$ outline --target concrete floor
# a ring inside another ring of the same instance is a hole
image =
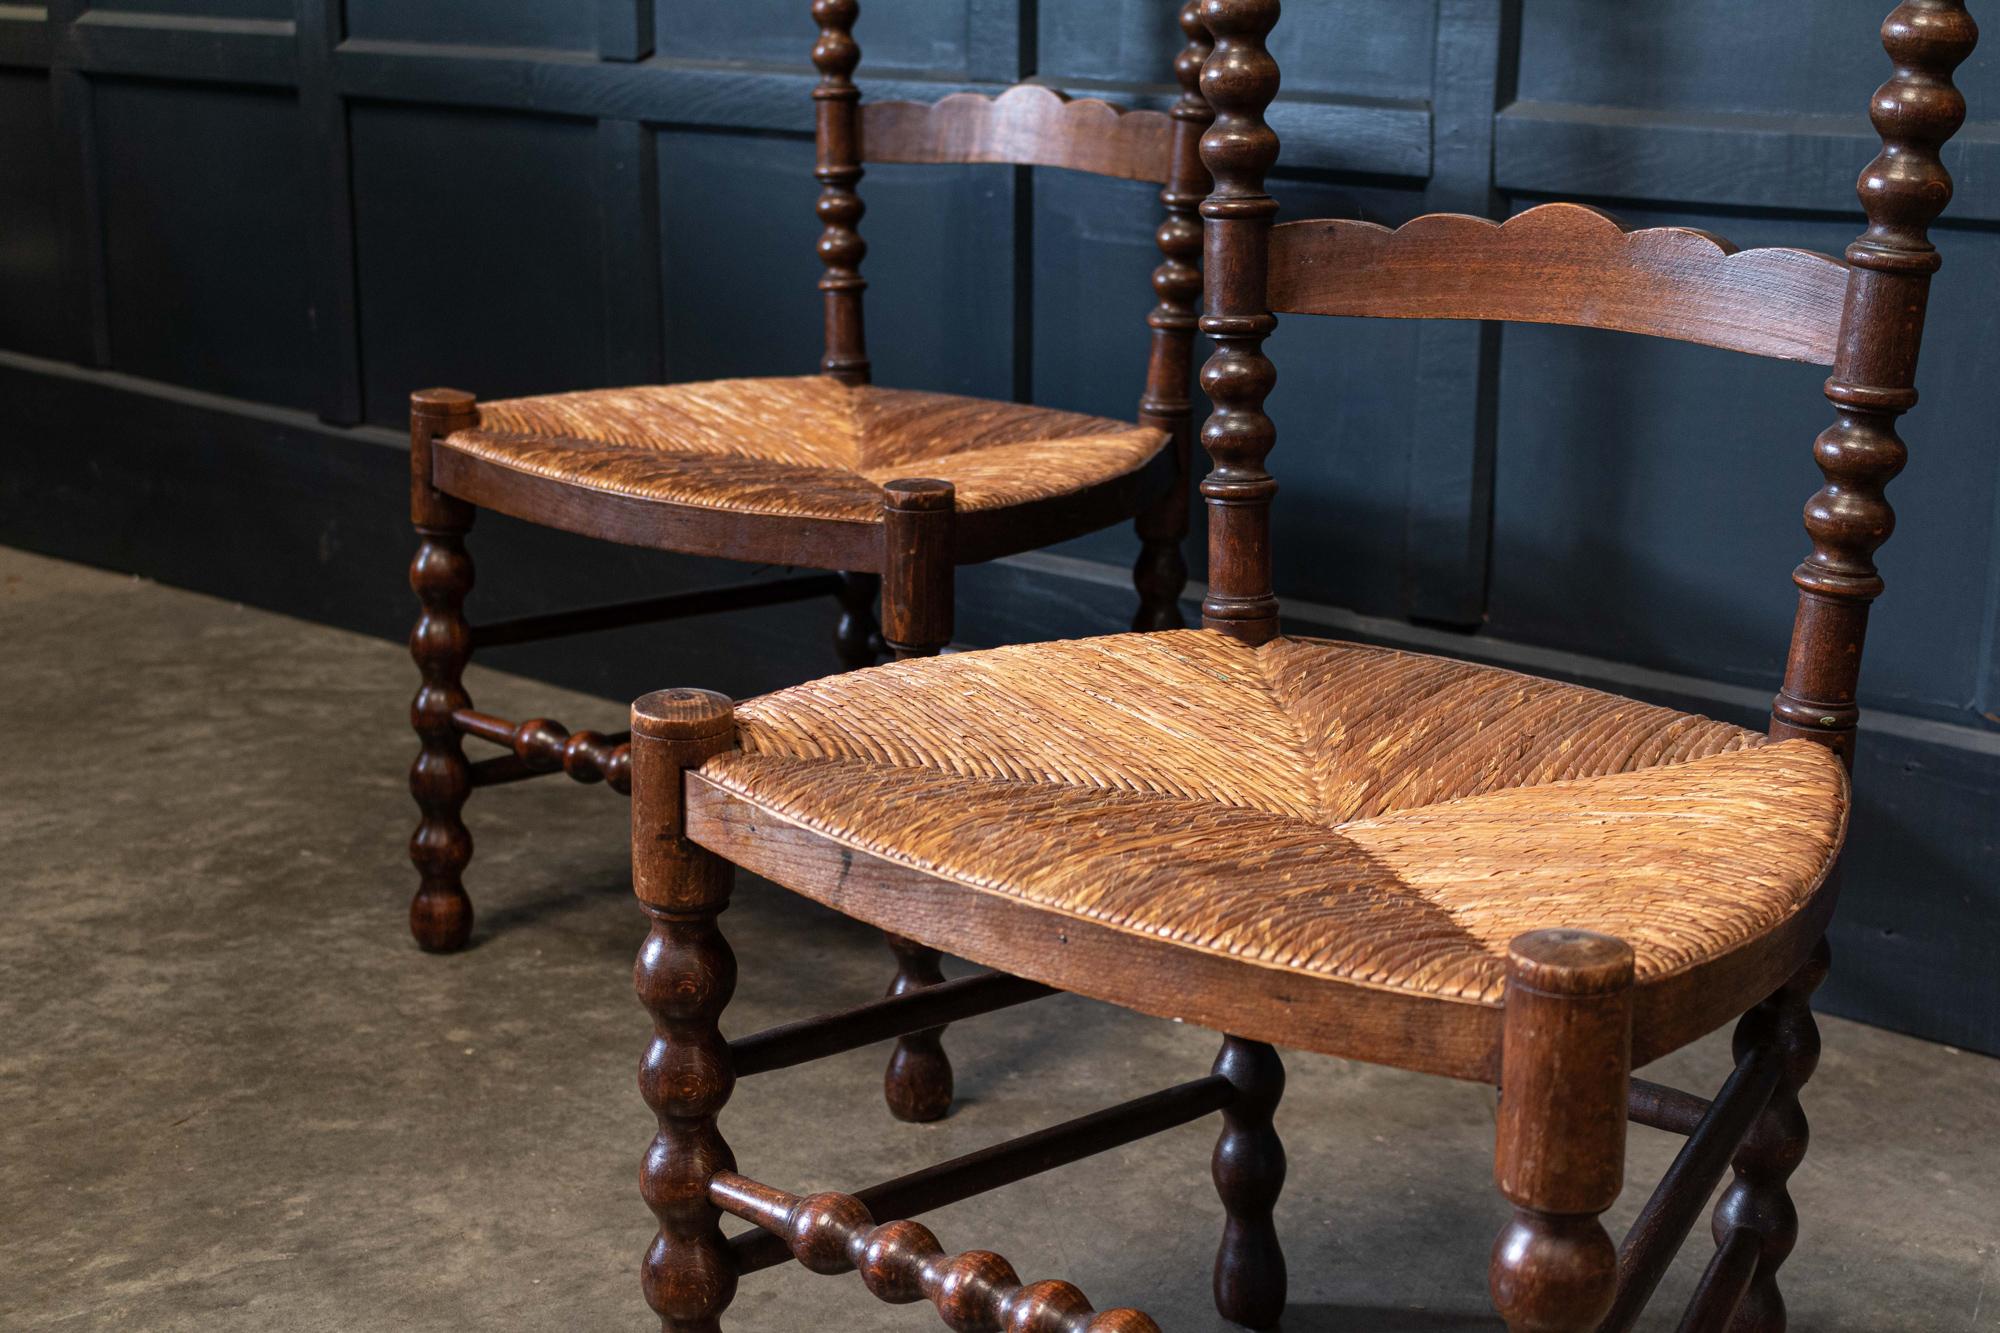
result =
[[[285,1331],[648,1328],[633,1271],[652,1224],[635,1191],[636,1160],[652,1129],[632,1082],[647,1025],[630,992],[629,965],[643,929],[628,896],[622,799],[552,778],[475,798],[477,947],[452,959],[420,956],[405,936],[409,665],[399,647],[132,580],[0,550],[0,867],[0,1328]],[[1787,1280],[1797,1330],[2000,1330],[2000,1062],[1828,1019],[1825,1062],[1807,1097],[1817,1144],[1793,1183],[1806,1228]],[[1298,1055],[1280,1120],[1293,1162],[1279,1217],[1293,1268],[1291,1333],[1487,1329],[1483,1268],[1502,1210],[1488,1183],[1492,1103],[1484,1089]],[[901,1127],[880,1110],[878,1050],[745,1082],[722,1122],[747,1172],[786,1187],[852,1187],[1206,1071],[1211,1036],[1065,996],[956,1029],[962,1107],[944,1124]],[[1141,1303],[1172,1333],[1222,1328],[1207,1303],[1208,1262],[1220,1215],[1206,1179],[1212,1125],[1202,1123],[939,1213],[930,1220],[948,1247],[999,1249],[1028,1277],[1065,1276],[1103,1305]],[[727,1026],[736,1033],[869,995],[887,980],[887,957],[873,933],[754,881],[724,922],[745,966]],[[926,1310],[877,1306],[856,1281],[782,1268],[745,1280],[731,1323],[741,1330],[941,1328]],[[623,707],[481,670],[470,685],[485,708],[615,728]],[[1666,1135],[1634,1129],[1632,1185],[1612,1222],[1621,1230],[1676,1146]],[[1726,1043],[1714,1038],[1655,1066],[1653,1076],[1711,1089],[1727,1064]],[[1699,1240],[1684,1255],[1646,1328],[1668,1328],[1707,1251]]]

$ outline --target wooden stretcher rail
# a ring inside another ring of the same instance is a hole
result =
[[[1716,1250],[1696,1289],[1679,1326],[1680,1333],[1705,1333],[1726,1328],[1754,1277],[1763,1247],[1762,1237],[1748,1228],[1737,1228],[1729,1233]]]
[[[1759,1047],[1744,1056],[1716,1096],[1706,1117],[1689,1137],[1628,1232],[1618,1256],[1618,1292],[1612,1308],[1598,1333],[1629,1333],[1704,1207],[1730,1160],[1770,1100],[1783,1070],[1780,1058],[1768,1048]]]
[[[740,1078],[780,1069],[1060,993],[1055,988],[1002,973],[990,972],[937,984],[844,1010],[770,1028],[729,1043],[734,1074]]]
[[[1131,1308],[1096,1313],[1080,1290],[1063,1281],[1022,1283],[1006,1259],[989,1251],[969,1251],[950,1257],[925,1225],[904,1219],[877,1224],[868,1207],[856,1197],[829,1192],[800,1197],[728,1171],[711,1177],[707,1196],[717,1208],[754,1223],[785,1243],[802,1266],[826,1276],[858,1270],[869,1292],[889,1304],[905,1304],[928,1298],[951,1329],[1035,1330],[1039,1333],[1160,1333],[1155,1322]]]
[[[1640,1079],[1631,1079],[1628,1101],[1628,1119],[1649,1127],[1684,1136],[1692,1135],[1712,1106],[1709,1099],[1674,1088]]]
[[[517,723],[469,709],[458,709],[451,714],[452,725],[462,733],[508,748],[513,754],[472,765],[470,779],[473,786],[497,785],[560,771],[582,784],[605,782],[614,790],[630,795],[630,753],[629,732],[606,735],[587,730],[572,734],[559,723],[540,718]]]
[[[1224,1109],[1235,1101],[1237,1091],[1227,1078],[1211,1075],[1074,1119],[857,1191],[854,1197],[877,1219],[900,1219],[918,1215],[1116,1148]],[[783,1239],[759,1230],[732,1237],[729,1245],[739,1273],[747,1274],[785,1262],[789,1254]]]

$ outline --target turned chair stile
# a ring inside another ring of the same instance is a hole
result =
[[[1238,1325],[1273,1328],[1285,1309],[1286,1266],[1272,1218],[1286,1163],[1273,1118],[1285,1085],[1275,1043],[1498,1087],[1493,1181],[1510,1210],[1485,1275],[1491,1301],[1514,1333],[1626,1333],[1713,1196],[1713,1254],[1680,1323],[1685,1333],[1783,1333],[1779,1275],[1800,1230],[1787,1182],[1807,1148],[1800,1096],[1819,1054],[1809,998],[1826,973],[1832,874],[1846,833],[1861,640],[1892,515],[1882,493],[1906,456],[1895,423],[1909,408],[1935,250],[1927,234],[1952,192],[1939,152],[1966,114],[1951,77],[1978,37],[1962,0],[1901,0],[1881,30],[1894,70],[1871,104],[1883,148],[1859,183],[1867,228],[1841,259],[1788,248],[1747,251],[1688,228],[1629,229],[1594,208],[1545,204],[1505,221],[1436,214],[1392,230],[1347,219],[1279,223],[1266,180],[1280,149],[1266,116],[1281,79],[1268,47],[1280,0],[1203,0],[1188,21],[1206,30],[1205,308],[1210,585],[1200,630],[1173,629],[902,661],[738,702],[695,690],[651,694],[633,705],[634,887],[653,923],[637,982],[655,1028],[640,1082],[660,1125],[642,1176],[661,1229],[645,1259],[645,1293],[669,1333],[716,1331],[739,1278],[791,1257],[818,1274],[854,1273],[884,1302],[930,1301],[951,1329],[1091,1333],[1155,1328],[1131,1308],[1100,1314],[1068,1283],[1022,1283],[998,1254],[947,1251],[915,1215],[1210,1114],[1222,1120],[1211,1169],[1225,1219],[1213,1280],[1217,1310]],[[1273,332],[1280,314],[1529,321],[1611,329],[1827,366],[1835,421],[1814,446],[1826,483],[1805,509],[1812,550],[1794,573],[1800,607],[1769,727],[1762,732],[1489,666],[1283,634],[1271,563]],[[1030,1001],[1060,990],[1211,1028],[1223,1044],[1209,1076],[851,1193],[792,1194],[739,1173],[717,1123],[736,1079]],[[923,947],[948,950],[992,970],[735,1040],[719,1033],[735,965],[716,925],[734,865]],[[1600,1221],[1624,1184],[1626,1124],[1634,1120],[1687,1140],[1619,1246]],[[1734,1021],[1734,1067],[1712,1098],[1634,1078],[1632,1071]],[[951,509],[917,487],[900,499],[912,525]],[[725,1238],[724,1213],[754,1228]]]
[[[1175,71],[1183,92],[1170,112],[1132,111],[1025,83],[994,97],[961,93],[932,104],[864,101],[857,83],[859,0],[812,0],[817,203],[825,345],[818,376],[583,392],[480,404],[461,390],[429,389],[412,395],[412,515],[420,545],[410,575],[422,609],[410,643],[422,680],[411,714],[421,745],[410,779],[421,817],[410,847],[420,882],[410,910],[411,933],[425,950],[455,951],[470,939],[473,909],[462,880],[474,847],[462,813],[473,790],[554,773],[628,792],[629,736],[570,730],[544,717],[517,722],[474,711],[462,677],[476,649],[831,595],[840,607],[834,647],[845,668],[935,655],[952,639],[956,567],[1035,549],[1131,518],[1140,538],[1135,629],[1160,630],[1181,625],[1196,304],[1201,293],[1199,202],[1208,189],[1198,141],[1209,117],[1197,83],[1207,43],[1190,7]],[[875,388],[865,338],[861,179],[867,162],[1033,165],[1160,184],[1162,209],[1145,385],[1132,423],[1024,405]],[[481,508],[615,542],[826,572],[475,626],[464,613],[474,574],[465,539]],[[937,1030],[903,1039],[884,1076],[888,1105],[900,1119],[931,1120],[949,1110],[953,1078]],[[942,982],[937,950],[891,933],[895,995]],[[468,760],[466,737],[501,747],[495,758]]]

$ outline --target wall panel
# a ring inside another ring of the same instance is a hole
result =
[[[579,50],[594,49],[597,33],[596,0],[572,0],[554,5],[540,0],[396,0],[345,0],[346,33],[354,39],[477,46]]]
[[[1858,120],[1870,94],[1887,76],[1879,49],[1854,35],[1871,33],[1888,7],[1877,0],[1825,0],[1758,31],[1739,0],[1684,0],[1680,4],[1622,8],[1613,22],[1596,0],[1523,0],[1520,95],[1524,100],[1696,112],[1764,112],[1787,116],[1829,115]],[[1994,57],[1974,55],[1982,65]],[[1974,80],[1984,72],[1974,65]]]
[[[657,0],[656,28],[663,53],[702,60],[736,60],[807,66],[817,33],[808,5],[795,0],[734,0],[727,4],[689,4],[681,0]],[[965,75],[970,69],[971,0],[870,0],[853,32],[869,67]]]
[[[602,385],[605,381],[602,244],[595,194],[596,144],[594,127],[586,121],[363,102],[351,110],[355,229],[367,420],[391,426],[407,421],[407,395],[416,388],[447,383],[491,398]]]
[[[93,10],[179,17],[245,20],[290,20],[293,16],[294,0],[91,0],[89,8]]]
[[[666,131],[659,136],[662,246],[673,318],[668,319],[668,365],[674,378],[701,379],[748,375],[814,373],[821,354],[819,275],[811,142],[802,138]],[[879,382],[933,391],[1008,396],[1013,365],[1010,169],[989,167],[916,168],[878,164],[859,186],[868,210],[860,227],[870,249],[864,267],[870,349]]]
[[[1435,7],[1424,3],[1380,4],[1370,0],[1320,0],[1288,9],[1273,36],[1272,50],[1283,66],[1286,94],[1338,93],[1379,98],[1425,98],[1430,91]],[[1118,82],[1172,82],[1172,62],[1183,41],[1176,19],[1178,6],[1151,0],[1042,0],[1039,24],[1039,71],[1052,82],[1078,78]]]
[[[36,71],[0,70],[0,179],[7,183],[0,191],[0,347],[54,357],[81,357],[84,343],[79,313],[66,298],[62,257],[66,241],[60,216],[60,182],[55,143],[53,105],[48,76]]]
[[[1776,681],[1794,605],[1789,573],[1808,549],[1799,513],[1820,482],[1810,446],[1833,418],[1820,392],[1825,370],[1597,331],[1515,326],[1504,332],[1490,621],[1492,632],[1760,688]],[[1901,522],[1878,560],[1890,585],[1871,626],[1866,690],[1876,704],[1945,719],[1965,717],[1983,630],[1976,608],[1987,577],[1984,562],[1965,559],[1993,540],[1991,498],[2000,479],[2000,454],[1992,446],[2000,388],[1986,370],[2000,317],[1983,295],[2000,282],[2000,235],[1960,231],[1942,238],[1950,256],[1918,385],[1927,398],[1902,423],[1912,462],[1889,492]],[[1789,243],[1838,252],[1856,229],[1846,220],[1752,218],[1623,208],[1632,223],[1693,225],[1726,232],[1742,245]]]
[[[91,89],[103,206],[111,362],[118,370],[215,392],[293,406],[312,405],[314,386],[304,269],[305,233],[300,115],[296,97],[268,92],[107,79]]]

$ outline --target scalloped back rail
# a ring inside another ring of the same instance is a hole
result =
[[[1422,216],[1394,230],[1358,220],[1316,219],[1282,224],[1272,229],[1269,304],[1277,313],[1534,322],[1606,329],[1692,342],[1773,358],[1831,365],[1835,358],[1849,278],[1847,263],[1813,251],[1777,247],[1738,251],[1727,241],[1704,231],[1672,227],[1630,230],[1608,213],[1578,204],[1554,203],[1527,210],[1502,223],[1453,213]]]
[[[1166,113],[1126,109],[1098,99],[1076,99],[1044,85],[1021,84],[991,98],[977,93],[956,93],[935,103],[894,101],[865,104],[862,109],[861,158],[867,162],[940,164],[979,163],[1053,167],[1112,177],[1164,184],[1170,179],[1174,152],[1174,119]]]

